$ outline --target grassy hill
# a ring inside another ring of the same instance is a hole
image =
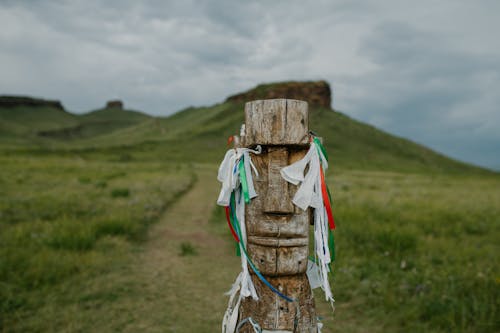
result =
[[[63,110],[49,106],[17,106],[15,107],[0,107],[0,137],[2,141],[6,140],[10,143],[26,143],[33,142],[37,137],[40,132],[57,130],[63,128],[73,127],[78,125],[78,117]]]
[[[137,111],[125,110],[114,108],[105,108],[89,112],[89,113],[78,115],[78,123],[76,126],[66,127],[51,131],[39,132],[39,135],[56,139],[80,139],[96,137],[110,133],[117,130],[126,128],[142,122],[152,117]]]
[[[95,122],[110,121],[108,122],[117,121],[131,124],[140,122],[145,120],[151,118],[151,117],[143,113],[137,111],[129,110],[125,110],[117,108],[105,108],[99,109],[81,115],[81,119],[85,121],[91,122],[93,121]]]
[[[260,85],[244,93],[232,96],[222,103],[207,107],[188,108],[166,118],[149,116],[138,112],[113,108],[97,110],[83,115],[75,115],[59,109],[47,107],[43,108],[32,107],[0,109],[0,141],[28,143],[60,153],[85,153],[126,154],[131,157],[144,160],[159,159],[217,163],[227,148],[226,141],[230,135],[239,133],[239,129],[244,120],[244,102],[251,99],[284,97],[309,100],[310,128],[322,136],[333,162],[332,166],[347,169],[363,169],[420,172],[488,172],[483,169],[451,159],[430,149],[406,139],[400,138],[351,118],[330,108],[330,88],[326,82],[315,82],[288,82]]]
[[[115,108],[104,108],[80,115],[74,114],[66,111],[59,102],[47,101],[35,98],[13,97],[0,96],[0,145],[5,146],[11,145],[36,146],[53,146],[59,144],[67,144],[68,140],[75,140],[98,136],[131,126],[151,118],[147,115],[140,112]],[[16,103],[5,103],[11,99],[16,99]],[[24,99],[29,100],[30,104],[23,104]]]

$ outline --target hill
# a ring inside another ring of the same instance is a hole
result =
[[[66,143],[65,141],[97,136],[134,125],[151,117],[136,111],[112,107],[108,107],[90,112],[82,115],[73,114],[65,110],[61,102],[22,96],[0,96],[0,141],[3,145],[10,144],[34,145],[41,146],[49,144]]]
[[[40,136],[48,137],[56,139],[79,139],[95,137],[107,134],[119,129],[123,129],[138,124],[152,117],[137,111],[120,109],[111,107],[95,110],[85,114],[78,116],[78,124],[75,126],[62,128],[55,130],[39,132]]]
[[[33,141],[37,137],[40,132],[57,130],[61,128],[66,128],[78,125],[78,117],[65,111],[63,105],[58,101],[50,101],[36,98],[20,96],[0,96],[0,136],[2,143],[21,143],[25,144]]]
[[[169,159],[216,163],[220,159],[227,148],[226,141],[230,135],[238,134],[240,126],[244,120],[243,110],[245,101],[268,98],[289,98],[305,100],[309,103],[310,123],[309,127],[323,137],[333,162],[333,166],[345,169],[364,169],[417,172],[421,171],[444,172],[488,172],[483,169],[451,159],[430,149],[406,139],[397,137],[374,127],[353,119],[338,111],[331,109],[331,91],[327,82],[296,82],[292,81],[260,85],[243,93],[231,96],[222,103],[207,107],[195,107],[184,109],[169,117],[152,117],[136,112],[114,108],[98,110],[81,116],[72,115],[64,111],[53,109],[35,120],[30,118],[30,122],[37,131],[38,136],[51,137],[50,147],[69,152],[94,152],[110,154],[126,154],[142,160],[159,159]],[[55,119],[52,124],[56,129],[40,130],[45,119]],[[56,116],[56,111],[65,113]],[[74,139],[68,142],[67,138]]]
[[[345,168],[401,171],[466,172],[485,172],[484,169],[454,160],[423,146],[406,139],[395,136],[351,118],[340,112],[330,108],[331,94],[329,85],[323,81],[318,82],[288,82],[260,85],[244,93],[232,96],[222,103],[209,107],[187,108],[167,118],[155,118],[115,132],[79,143],[81,148],[96,148],[107,150],[119,148],[142,159],[148,159],[150,155],[166,158],[205,162],[217,162],[227,148],[226,141],[230,135],[238,134],[240,126],[244,120],[244,102],[255,99],[272,98],[291,98],[309,101],[310,128],[323,137],[335,167]]]

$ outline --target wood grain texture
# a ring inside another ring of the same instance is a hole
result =
[[[297,302],[288,302],[282,299],[261,282],[259,278],[254,275],[251,276],[260,299],[256,301],[249,297],[242,300],[240,312],[240,320],[250,317],[256,320],[263,329],[272,330],[286,330],[294,332],[309,333],[317,333],[317,324],[314,299],[305,273],[297,275],[276,277],[269,277],[267,280],[281,292],[298,300]],[[253,328],[249,325],[245,325],[240,332],[249,333],[254,333]],[[297,324],[294,323],[297,318]]]
[[[308,109],[307,102],[295,100],[283,99],[273,99],[269,100],[259,100],[246,103],[245,108],[245,144],[249,146],[258,144],[265,145],[307,145],[308,141]]]
[[[294,206],[288,195],[288,182],[283,179],[280,174],[280,170],[284,167],[288,165],[288,150],[284,147],[270,147],[268,150],[268,185],[266,193],[266,199],[264,205],[264,212],[272,214],[294,214]]]
[[[304,211],[293,205],[291,200],[297,191],[297,186],[288,183],[281,177],[280,169],[301,159],[307,152],[309,140],[308,131],[308,117],[307,102],[282,99],[251,101],[245,107],[245,135],[241,142],[244,147],[252,147],[259,144],[263,147],[261,155],[252,155],[252,160],[258,172],[254,177],[254,185],[258,195],[245,208],[245,217],[247,233],[248,253],[254,264],[270,283],[284,294],[298,301],[291,303],[281,298],[259,280],[256,276],[251,275],[260,298],[257,302],[248,297],[242,300],[239,320],[251,317],[265,330],[284,330],[294,332],[317,332],[317,326],[314,302],[306,274],[308,258],[309,230],[311,219],[311,209]],[[247,325],[240,332],[253,332],[251,326]]]

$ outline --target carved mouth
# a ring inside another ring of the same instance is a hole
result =
[[[248,252],[253,263],[255,264],[262,274],[270,276],[292,275],[306,272],[307,267],[308,247],[308,237],[283,238],[255,236],[248,236]]]
[[[252,244],[268,247],[295,247],[308,246],[308,237],[302,237],[284,238],[274,237],[252,236],[248,236],[248,242]]]

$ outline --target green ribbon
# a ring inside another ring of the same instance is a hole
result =
[[[241,240],[241,235],[240,228],[237,222],[237,220],[235,214],[236,210],[235,207],[235,196],[234,192],[231,193],[230,202],[230,220],[234,230],[235,230],[240,240]],[[238,257],[241,256],[241,252],[239,243],[236,243],[236,254]]]
[[[244,199],[247,204],[251,201],[250,200],[248,189],[247,177],[245,172],[244,161],[244,157],[240,160],[239,164],[240,182],[241,182]]]
[[[331,258],[331,262],[334,262],[335,260],[335,244],[333,232],[330,228],[329,231],[329,245]]]
[[[315,138],[313,140],[316,145],[317,149],[318,147],[319,149],[326,159],[327,163],[328,161],[328,155],[325,148],[324,147],[320,141],[317,137],[313,137]]]
[[[239,243],[235,243],[236,251],[235,251],[237,256],[240,257],[241,257],[241,252]]]
[[[326,186],[327,191],[330,203],[332,206],[332,201],[333,203],[330,191],[328,186]]]

